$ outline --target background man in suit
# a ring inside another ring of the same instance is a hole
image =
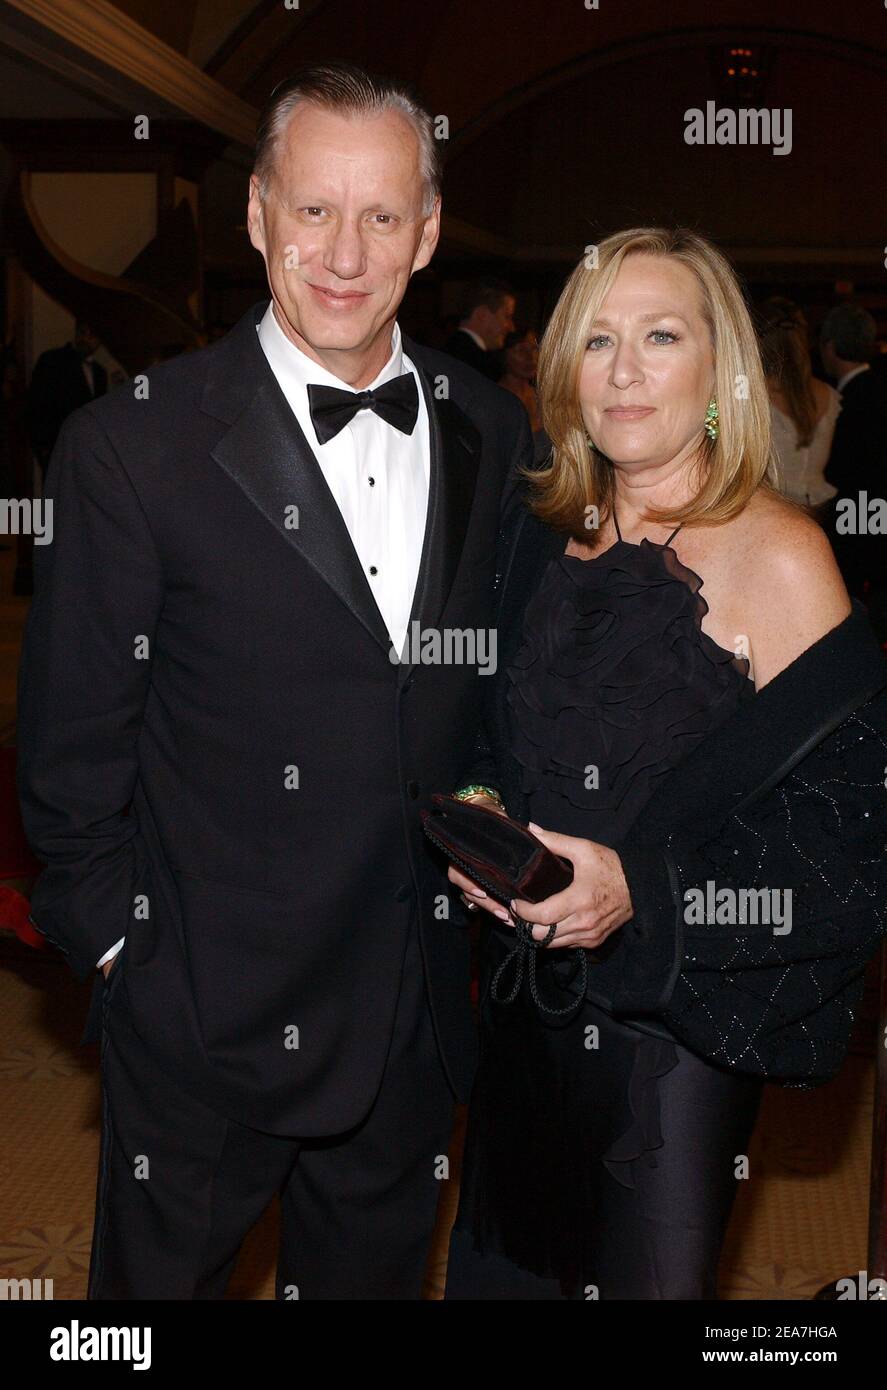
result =
[[[867,493],[868,499],[887,498],[887,388],[882,377],[869,366],[876,338],[876,322],[862,306],[846,303],[832,308],[824,320],[819,334],[823,367],[835,378],[842,403],[824,476],[839,492],[832,504],[833,515],[839,511],[840,498],[851,499],[857,508],[860,493]],[[850,594],[865,598],[879,638],[887,641],[887,537],[861,532],[843,534],[832,526],[834,551]]]
[[[104,367],[93,358],[101,343],[87,322],[77,321],[73,343],[43,352],[36,362],[27,394],[26,419],[31,446],[41,466],[45,468],[64,420],[76,409],[107,391],[107,374]]]
[[[446,342],[445,351],[471,366],[493,381],[497,381],[503,369],[502,350],[507,333],[514,331],[515,297],[509,285],[496,278],[485,278],[470,282],[464,300],[464,314],[459,326]]]
[[[488,630],[494,621],[494,554],[504,478],[531,457],[531,441],[520,403],[452,360],[403,338],[395,317],[411,274],[429,262],[439,234],[439,168],[431,118],[404,90],[343,64],[307,70],[275,89],[260,122],[248,214],[250,237],[265,259],[271,295],[215,345],[151,369],[148,392],[116,391],[68,420],[48,472],[56,539],[41,555],[21,672],[19,761],[24,825],[46,867],[35,888],[32,919],[85,979],[99,966],[92,1016],[101,1015],[104,1109],[89,1295],[93,1298],[221,1298],[243,1237],[278,1190],[282,1206],[278,1298],[418,1298],[456,1097],[465,1097],[474,1067],[466,927],[446,919],[445,877],[422,835],[419,812],[434,791],[453,789],[470,756],[484,680],[468,661],[424,665],[406,633]]]

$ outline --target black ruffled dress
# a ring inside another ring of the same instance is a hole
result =
[[[488,982],[514,948],[513,931],[497,927],[490,934],[482,984],[480,1065],[469,1116],[459,1212],[451,1244],[446,1298],[703,1298],[716,1296],[717,1259],[735,1191],[735,1157],[745,1151],[760,1100],[761,1082],[714,1067],[675,1043],[609,1014],[589,1000],[561,1015],[540,1011],[525,981],[513,1003],[494,1003]],[[562,554],[550,563],[525,614],[522,645],[506,675],[514,758],[519,762],[532,821],[546,828],[616,846],[658,784],[698,742],[755,692],[746,661],[719,647],[700,627],[707,610],[699,577],[680,563],[670,545],[622,541],[588,561]],[[552,1010],[570,1003],[577,972],[576,951],[537,951],[537,994]]]

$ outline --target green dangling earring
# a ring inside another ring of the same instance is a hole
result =
[[[717,440],[719,433],[719,417],[718,404],[716,398],[712,397],[709,402],[704,421],[704,428],[710,439],[713,441]]]

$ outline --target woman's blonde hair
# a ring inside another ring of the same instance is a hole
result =
[[[761,366],[756,335],[735,273],[726,258],[706,239],[687,229],[633,228],[613,234],[598,245],[592,268],[587,255],[572,272],[554,310],[541,343],[537,381],[543,425],[554,449],[549,467],[529,472],[532,508],[545,522],[589,542],[588,508],[598,506],[601,522],[612,509],[614,481],[612,464],[588,441],[579,403],[579,378],[591,326],[626,257],[639,254],[666,257],[679,261],[693,271],[701,289],[703,313],[712,339],[719,420],[718,438],[711,441],[700,418],[699,485],[691,501],[673,512],[649,508],[647,518],[656,523],[718,524],[738,514],[761,485],[771,488],[775,476],[771,447],[769,399]]]
[[[810,445],[817,420],[817,398],[814,392],[812,367],[808,345],[806,320],[800,308],[786,297],[774,296],[761,305],[757,317],[761,358],[765,376],[771,378],[784,395],[790,417],[796,426],[798,448]]]

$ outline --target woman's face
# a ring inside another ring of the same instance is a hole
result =
[[[638,253],[625,258],[595,320],[588,328],[588,341],[579,381],[580,405],[585,426],[596,447],[614,463],[632,470],[662,466],[680,458],[691,459],[703,437],[704,415],[714,387],[714,357],[709,331],[703,316],[701,287],[692,271],[675,259]]]
[[[535,377],[538,365],[538,346],[535,333],[529,331],[521,340],[513,345],[506,353],[506,369],[514,375],[529,380]]]

